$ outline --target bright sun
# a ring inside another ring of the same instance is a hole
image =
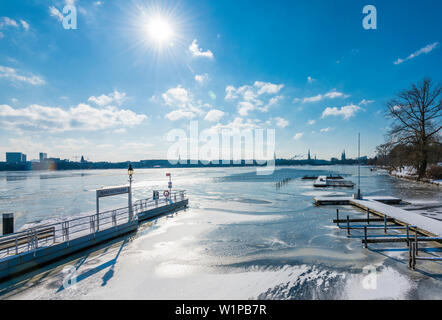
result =
[[[160,44],[164,44],[172,39],[174,33],[171,25],[169,21],[164,18],[160,16],[151,18],[148,22],[146,26],[146,32],[150,39]]]

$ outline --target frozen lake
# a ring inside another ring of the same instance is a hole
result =
[[[165,189],[167,185],[166,172],[172,172],[174,187],[187,190],[190,205],[188,210],[160,218],[142,226],[137,234],[120,239],[101,248],[83,253],[34,273],[0,285],[3,298],[22,299],[361,299],[442,299],[442,263],[419,263],[420,270],[413,272],[408,270],[406,258],[408,252],[404,245],[384,245],[368,250],[362,248],[360,239],[346,237],[346,233],[337,229],[331,221],[335,216],[335,207],[314,207],[312,197],[323,195],[349,195],[356,190],[346,189],[320,190],[313,188],[313,181],[300,179],[303,175],[342,174],[348,179],[357,182],[357,168],[351,166],[305,167],[278,167],[273,175],[257,176],[254,168],[141,169],[135,171],[134,200],[150,197],[153,189]],[[95,209],[95,190],[100,187],[127,183],[127,172],[123,170],[99,170],[95,171],[39,172],[0,172],[0,200],[2,212],[15,212],[17,229],[29,222],[70,216]],[[442,194],[439,188],[393,178],[380,171],[371,172],[368,168],[361,168],[362,194],[367,195],[389,195],[399,197],[412,204],[404,208],[442,221]],[[128,200],[123,196],[103,200],[102,209],[125,205]],[[375,270],[375,285],[366,285],[368,272]],[[340,207],[342,215],[359,213],[356,209],[349,207]],[[285,178],[293,178],[286,185],[276,190],[275,183]],[[76,275],[74,284],[64,282],[70,273]]]

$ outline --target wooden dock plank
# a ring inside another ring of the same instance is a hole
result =
[[[382,216],[385,215],[394,219],[400,224],[404,225],[405,224],[412,225],[416,226],[418,232],[431,236],[435,236],[442,237],[442,222],[440,221],[410,212],[403,209],[384,204],[380,202],[372,200],[361,200],[353,199],[349,202],[354,205],[365,210],[368,209],[375,214]]]

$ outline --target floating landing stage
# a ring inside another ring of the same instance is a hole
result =
[[[176,193],[172,192],[168,198],[146,199],[135,202],[131,210],[127,207],[104,212],[97,214],[84,216],[51,224],[41,224],[25,230],[8,235],[0,237],[0,282],[21,273],[27,272],[75,253],[136,231],[143,220],[148,220],[161,215],[178,211],[188,206],[188,200],[185,196],[184,190]]]

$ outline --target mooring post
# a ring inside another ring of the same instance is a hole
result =
[[[411,247],[412,257],[411,261],[412,259],[412,270],[415,270],[416,262],[416,257],[415,253],[416,255],[414,243],[413,241],[410,245]]]
[[[5,213],[2,215],[3,231],[3,235],[11,234],[14,233],[14,214],[12,213]]]
[[[336,209],[337,224],[338,228],[339,226],[339,209]]]
[[[387,217],[388,216],[384,215],[384,234],[388,233],[387,232]]]
[[[347,235],[349,238],[350,234],[350,226],[349,215],[347,215]]]
[[[367,210],[367,224],[370,224],[370,211],[368,207]]]
[[[407,246],[410,246],[409,235],[409,226],[407,223],[406,228],[406,232]]]
[[[365,243],[364,247],[367,248],[368,247],[367,244],[367,226],[364,226],[364,233]]]

